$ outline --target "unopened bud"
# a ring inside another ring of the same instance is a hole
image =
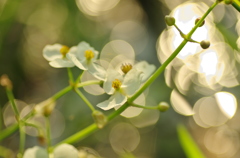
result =
[[[200,19],[201,18],[197,18],[195,21],[195,26],[197,24]],[[205,24],[205,21],[204,21],[198,26],[201,27]]]
[[[95,110],[92,114],[94,120],[97,126],[97,127],[101,129],[102,128],[106,125],[107,121],[107,118],[106,117],[102,112]]]
[[[233,0],[224,0],[224,3],[228,5],[231,4],[232,4]]]
[[[204,49],[205,49],[209,48],[210,44],[210,43],[211,42],[207,41],[204,40],[200,42],[200,46]]]
[[[175,18],[168,15],[166,16],[165,17],[165,21],[168,26],[171,26],[175,24]]]
[[[167,111],[170,107],[168,103],[166,102],[160,102],[158,106],[158,110],[162,112],[163,112]]]
[[[39,134],[37,138],[39,143],[39,144],[43,145],[46,144],[46,140],[44,136],[45,135],[40,134],[40,136]]]
[[[10,90],[12,90],[12,82],[11,81],[6,74],[3,74],[0,78],[0,85]]]

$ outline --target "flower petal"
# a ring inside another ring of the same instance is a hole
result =
[[[56,44],[52,45],[46,45],[43,50],[43,56],[46,60],[51,61],[55,60],[55,59],[63,57],[62,56],[61,52],[60,54],[60,48],[61,50],[62,46],[61,44]]]
[[[112,86],[112,82],[116,79],[120,80],[122,83],[123,79],[123,78],[121,74],[115,70],[113,69],[109,69],[107,70],[106,79],[103,85],[104,91],[108,94],[113,94],[114,90],[115,91],[113,87]]]
[[[89,73],[90,73],[95,77],[100,80],[105,80],[106,78],[106,70],[103,70],[105,69],[96,63],[92,63],[88,65],[88,69]]]
[[[146,81],[155,70],[156,69],[155,65],[151,65],[149,64],[145,61],[140,61],[142,62],[139,62],[134,65],[134,69],[135,68],[140,71],[143,72],[142,75],[142,80],[143,82]]]
[[[123,93],[117,92],[115,93],[107,100],[98,104],[97,103],[97,107],[98,107],[104,110],[108,110],[113,108],[117,106],[123,105],[127,100],[127,97],[122,94]]]
[[[48,155],[47,150],[41,147],[37,146],[36,146],[32,148],[28,148],[25,152],[23,156],[23,158],[48,158]]]
[[[77,58],[75,54],[69,53],[67,54],[67,58],[71,60],[78,68],[83,70],[87,70],[87,69]]]
[[[76,54],[78,59],[85,59],[85,51],[87,50],[91,50],[94,54],[94,58],[93,56],[92,61],[95,61],[97,59],[99,52],[97,51],[86,42],[82,41],[84,42],[80,42],[77,47],[77,54]]]
[[[59,145],[59,146],[55,148],[54,153],[54,158],[79,158],[78,155],[78,151],[74,146],[67,144],[63,144]]]
[[[72,67],[74,67],[75,66],[73,62],[67,59],[64,59],[58,58],[54,60],[49,63],[52,67],[57,68]]]
[[[131,69],[126,75],[124,78],[123,85],[122,83],[122,88],[126,94],[126,95],[130,96],[134,94],[139,87],[140,87],[142,79],[141,76],[142,72],[137,70],[138,69]]]

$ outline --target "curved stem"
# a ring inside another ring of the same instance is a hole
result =
[[[95,111],[95,108],[94,107],[89,101],[83,94],[79,89],[76,88],[74,89],[75,91],[82,99],[88,106],[92,111]]]

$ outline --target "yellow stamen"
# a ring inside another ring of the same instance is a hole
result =
[[[112,87],[117,90],[119,90],[122,84],[120,80],[116,79],[112,82]]]
[[[67,53],[69,52],[69,47],[68,47],[64,45],[63,45],[61,49],[60,48],[60,52],[63,56],[63,58],[65,58]]]
[[[85,52],[85,56],[87,60],[92,60],[90,59],[94,58],[94,52],[91,50],[86,50]]]
[[[130,64],[122,64],[121,69],[125,75],[126,73],[127,75],[127,71],[128,72],[132,69],[132,65]]]

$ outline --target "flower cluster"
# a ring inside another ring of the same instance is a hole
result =
[[[155,69],[155,65],[150,65],[144,61],[139,62],[133,65],[128,63],[123,63],[120,68],[120,72],[111,66],[105,70],[101,65],[97,64],[97,59],[100,52],[97,51],[86,42],[81,42],[76,46],[69,48],[66,46],[58,44],[44,46],[46,47],[43,50],[43,55],[49,62],[52,67],[59,68],[71,67],[75,66],[82,70],[87,71],[91,74],[96,78],[103,81],[103,88],[106,93],[112,96],[107,100],[96,105],[100,108],[104,110],[108,110],[122,105],[126,102],[128,97],[132,96],[140,87],[143,82],[152,74]]]

